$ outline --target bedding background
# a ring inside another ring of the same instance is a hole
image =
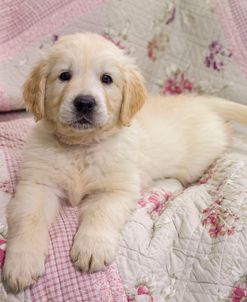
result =
[[[0,265],[4,260],[4,253],[7,236],[7,229],[5,208],[14,191],[18,171],[22,160],[21,150],[34,121],[24,113],[3,113],[24,108],[21,95],[21,87],[31,67],[61,35],[82,31],[94,31],[105,36],[135,58],[143,73],[150,92],[168,95],[185,93],[213,94],[247,104],[246,80],[247,74],[247,49],[246,26],[247,2],[234,0],[135,0],[56,0],[48,1],[26,0],[2,1],[0,7],[0,210]],[[60,245],[57,250],[50,244],[45,276],[32,288],[17,295],[8,294],[0,281],[0,302],[63,301],[63,288],[72,286],[70,301],[96,302],[96,296],[100,301],[157,302],[165,301],[178,302],[201,302],[222,301],[239,302],[247,299],[247,218],[246,196],[247,158],[246,128],[239,128],[230,150],[209,169],[198,183],[185,189],[175,179],[156,184],[143,194],[136,211],[123,231],[117,260],[108,271],[99,275],[88,276],[74,272],[64,252],[70,246],[62,243],[72,239],[76,222],[74,209],[70,214],[65,208],[51,230],[50,237],[55,236]],[[69,215],[74,223],[67,225],[63,220],[64,215]],[[53,284],[65,270],[68,277]],[[64,259],[61,265],[58,259]]]
[[[95,31],[109,39],[137,59],[137,63],[143,72],[149,90],[154,93],[174,94],[185,93],[198,93],[219,95],[239,102],[246,103],[246,78],[243,72],[247,75],[245,16],[247,12],[247,5],[246,1],[210,0],[201,1],[195,0],[124,0],[72,0],[56,0],[39,2],[36,0],[16,1],[2,1],[0,9],[0,111],[7,111],[15,109],[24,108],[21,95],[21,87],[31,67],[61,35],[87,31]],[[224,31],[228,40],[224,39]]]

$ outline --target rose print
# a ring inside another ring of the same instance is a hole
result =
[[[137,282],[133,291],[132,292],[132,293],[127,294],[127,301],[130,302],[154,302],[154,298],[152,294],[152,289],[151,291],[152,285],[148,283],[150,283],[150,279],[149,281],[148,278],[142,278]],[[146,279],[148,280],[143,280]]]
[[[161,92],[164,94],[175,95],[176,95],[184,93],[189,93],[193,91],[194,89],[193,83],[187,78],[184,72],[178,71],[174,73],[164,82]]]
[[[235,287],[233,292],[233,296],[231,301],[234,302],[247,302],[247,290],[245,290],[239,287]]]
[[[103,37],[107,39],[113,43],[121,49],[125,49],[127,48],[126,45],[124,45],[123,41],[119,38],[113,38],[113,36],[112,36],[108,33],[103,33]]]
[[[0,267],[1,269],[4,263],[5,255],[5,249],[6,241],[1,239],[0,240]]]
[[[205,63],[206,67],[210,68],[216,71],[221,71],[224,67],[226,59],[231,57],[232,55],[231,51],[228,50],[223,47],[220,43],[216,41],[212,41],[209,45],[208,47],[209,51],[208,55],[206,56],[204,60],[204,65]]]
[[[169,36],[163,32],[162,32],[159,34],[154,35],[152,39],[148,42],[147,49],[147,54],[149,59],[153,61],[155,61],[158,57],[160,55],[164,52],[167,47],[169,43]]]
[[[171,23],[175,20],[176,14],[176,7],[173,7],[171,13],[171,14],[167,20],[166,20],[165,24],[167,25]]]
[[[216,163],[215,163],[213,164],[212,164],[204,174],[199,181],[199,184],[205,184],[210,180],[213,178],[215,166],[216,166]]]
[[[246,276],[243,276],[235,285],[232,292],[232,296],[230,301],[233,302],[247,302],[247,280]]]
[[[155,19],[153,23],[153,30],[154,34],[151,40],[148,41],[147,48],[147,55],[150,60],[155,61],[158,57],[162,55],[167,48],[169,44],[170,40],[169,35],[165,33],[166,31],[165,29],[167,25],[173,23],[176,17],[176,9],[175,5],[171,2],[169,3],[165,3],[165,4],[164,8],[160,17]]]
[[[202,224],[206,226],[207,228],[211,238],[215,238],[219,236],[231,235],[234,234],[236,228],[235,223],[239,218],[236,214],[232,213],[231,210],[226,208],[222,205],[223,201],[222,199],[218,199],[212,204],[207,208],[203,210]]]
[[[126,20],[124,27],[120,30],[116,30],[110,26],[103,31],[102,36],[107,39],[113,43],[121,49],[123,49],[128,52],[130,52],[131,51],[129,47],[125,44],[128,43],[128,35],[131,24],[129,20]]]
[[[148,212],[152,215],[158,216],[162,213],[166,206],[167,202],[171,199],[172,195],[172,193],[161,189],[160,191],[152,191],[143,195],[141,199],[138,202],[138,204],[142,207],[148,206]]]

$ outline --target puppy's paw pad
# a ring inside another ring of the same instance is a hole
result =
[[[83,271],[86,272],[93,272],[105,269],[107,265],[109,265],[113,260],[115,256],[116,250],[116,244],[115,240],[106,239],[106,237],[102,238],[101,236],[86,236],[88,235],[80,236],[78,233],[75,238],[73,246],[71,250],[71,258],[75,265]]]
[[[3,269],[3,278],[7,287],[7,289],[14,292],[18,292],[35,283],[38,278],[44,271],[44,264],[45,256],[36,253],[24,252],[11,252],[6,254],[5,262]]]

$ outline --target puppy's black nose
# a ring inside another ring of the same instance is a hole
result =
[[[80,113],[86,114],[91,113],[94,109],[95,105],[96,107],[96,102],[93,96],[87,95],[79,95],[74,99],[73,104],[77,112]]]

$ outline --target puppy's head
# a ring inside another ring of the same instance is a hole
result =
[[[37,120],[44,119],[49,120],[62,134],[67,133],[81,135],[84,133],[97,133],[101,130],[109,129],[120,125],[124,126],[128,126],[134,116],[141,108],[145,100],[145,90],[143,79],[130,59],[115,45],[97,34],[86,33],[84,34],[77,34],[63,37],[53,46],[45,59],[35,66],[24,85],[24,99],[28,110],[32,112]]]

